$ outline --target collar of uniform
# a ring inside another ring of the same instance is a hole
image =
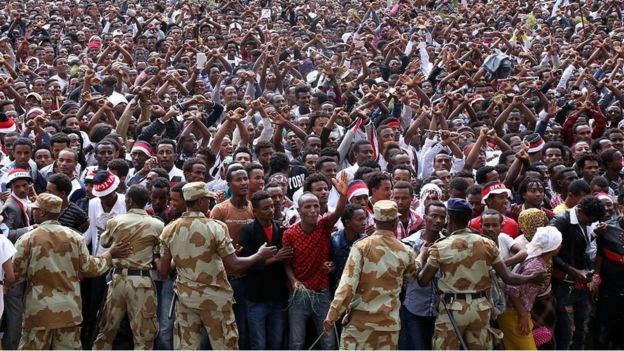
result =
[[[127,213],[143,214],[147,214],[146,210],[142,209],[138,209],[134,208],[127,211]]]
[[[60,222],[57,220],[47,220],[38,225],[41,226],[48,224],[53,224],[60,225]]]
[[[387,235],[396,236],[394,231],[388,230],[384,230],[376,229],[374,233],[375,234],[383,235]]]
[[[188,211],[183,213],[182,217],[206,217],[205,214],[199,211]]]
[[[467,228],[463,228],[455,231],[450,234],[450,235],[467,234],[475,234]]]

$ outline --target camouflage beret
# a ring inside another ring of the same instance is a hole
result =
[[[396,202],[389,200],[380,200],[375,203],[373,207],[374,219],[378,221],[387,222],[395,220],[399,216],[398,209]]]
[[[216,198],[214,193],[208,190],[206,183],[202,182],[192,182],[183,186],[182,190],[184,201],[193,201],[199,199],[203,197]]]
[[[63,202],[61,198],[52,194],[48,193],[43,193],[38,195],[35,202],[30,205],[31,208],[37,208],[43,211],[50,213],[60,213],[62,208],[62,204]]]

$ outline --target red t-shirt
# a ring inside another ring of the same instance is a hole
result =
[[[271,243],[272,242],[273,232],[273,226],[268,226],[270,227],[263,227],[263,229],[265,234],[266,240],[267,238],[267,243]]]
[[[289,246],[293,248],[293,257],[291,262],[295,278],[302,283],[309,289],[318,291],[329,287],[329,274],[323,270],[323,263],[330,260],[330,239],[333,226],[328,226],[328,217],[325,216],[318,220],[317,225],[311,233],[306,233],[299,223],[289,228],[284,232],[282,240],[282,247],[288,247]]]
[[[505,233],[513,238],[517,237],[519,232],[519,228],[517,223],[514,219],[504,216],[504,218],[501,229],[501,232]],[[481,223],[481,216],[472,219],[469,224],[469,227],[481,233],[482,232]]]

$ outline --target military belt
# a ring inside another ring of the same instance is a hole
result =
[[[466,300],[468,296],[469,297],[473,298],[471,299],[476,299],[486,297],[486,291],[479,291],[481,292],[471,293],[443,293],[445,301],[448,302],[453,299]]]
[[[112,273],[113,274],[117,274],[131,276],[135,276],[150,277],[150,271],[148,270],[131,269],[125,268],[113,268]]]

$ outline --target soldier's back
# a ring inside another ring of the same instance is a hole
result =
[[[417,271],[414,252],[408,248],[397,239],[392,232],[380,235],[378,230],[375,234],[354,243],[354,249],[359,251],[362,262],[362,267],[357,292],[361,300],[354,308],[352,312],[352,322],[354,326],[359,324],[363,327],[374,327],[378,330],[396,330],[400,329],[399,310],[400,303],[398,298],[404,279],[411,280],[415,278]]]
[[[126,258],[114,260],[114,266],[122,268],[143,269],[147,269],[151,266],[154,247],[158,245],[159,237],[163,230],[164,226],[163,222],[150,216],[143,210],[131,209],[125,214],[118,215],[111,219],[107,223],[106,230],[102,235],[100,241],[103,247],[107,247],[111,245],[113,241],[121,241],[126,242],[132,246],[133,250],[132,254]]]
[[[88,254],[81,235],[70,228],[61,225],[57,222],[45,222],[33,231],[27,233],[18,240],[19,244],[27,254],[23,259],[28,260],[26,270],[27,287],[24,296],[24,328],[42,327],[53,328],[60,328],[79,324],[82,320],[80,309],[80,295],[78,273],[81,269],[81,253],[84,245],[84,253]]]
[[[500,259],[498,248],[492,240],[466,230],[461,232],[456,232],[433,244],[430,249],[428,262],[439,268],[442,275],[439,281],[439,287],[442,292],[462,293],[483,291],[490,288],[489,268]]]
[[[232,290],[228,281],[222,258],[234,253],[234,249],[225,224],[217,220],[207,218],[200,212],[190,212],[165,227],[161,236],[162,250],[169,250],[175,263],[178,275],[176,285],[181,301],[185,301],[190,307],[198,308],[211,298],[219,297],[231,298]],[[224,307],[219,302],[215,308]]]

